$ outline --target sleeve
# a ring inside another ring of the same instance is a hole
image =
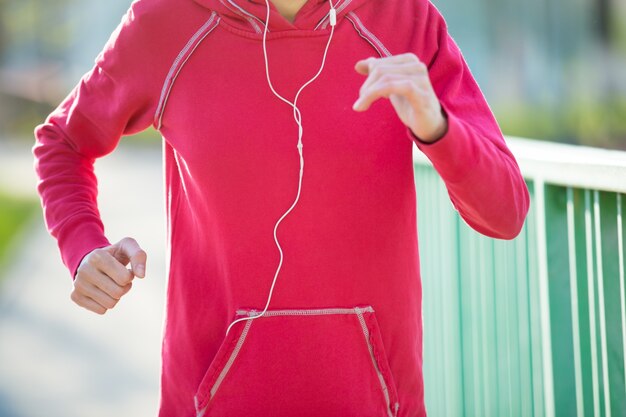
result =
[[[422,19],[417,32],[418,44],[424,45],[424,52],[419,58],[427,64],[432,84],[448,120],[448,131],[439,141],[429,144],[425,143],[408,131],[409,136],[429,159],[445,183],[453,205],[465,221],[478,232],[494,238],[511,239],[519,235],[529,208],[529,193],[516,161],[506,144],[499,127],[484,97],[472,75],[458,47],[448,33],[444,19],[431,3],[426,1],[428,10],[426,19]]]
[[[148,67],[146,52],[140,46],[146,31],[141,1],[133,4],[97,59],[94,68],[84,76],[68,96],[35,131],[36,142],[33,148],[36,172],[39,178],[38,186],[48,230],[57,240],[63,260],[73,277],[83,257],[94,249],[108,245],[97,204],[97,182],[94,172],[94,160],[113,151],[122,135],[135,133],[150,126],[156,105],[155,99],[150,92],[153,88],[149,81],[151,77],[143,74],[142,68]]]

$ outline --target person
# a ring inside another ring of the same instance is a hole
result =
[[[471,227],[492,238],[512,239],[521,231],[529,204],[528,192],[518,167],[487,104],[438,10],[427,0],[195,0],[135,0],[90,71],[36,131],[35,158],[46,221],[74,281],[73,302],[100,315],[114,307],[131,288],[134,277],[145,277],[147,255],[131,237],[112,244],[106,239],[97,206],[93,161],[113,151],[122,137],[154,126],[163,137],[168,233],[168,289],[163,343],[160,416],[425,416],[422,349],[421,282],[418,253],[415,182],[411,153],[415,144],[429,159],[445,183],[454,207]]]

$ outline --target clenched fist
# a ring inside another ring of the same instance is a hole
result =
[[[94,250],[84,257],[77,271],[74,282],[74,289],[71,294],[71,299],[78,305],[98,314],[104,314],[107,310],[112,309],[131,288],[133,279],[137,277],[141,278],[145,277],[145,268],[147,256],[145,251],[141,249],[137,242],[131,238],[125,238],[114,244],[103,248]],[[125,268],[130,263],[130,269]]]

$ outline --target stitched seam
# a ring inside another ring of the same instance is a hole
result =
[[[249,329],[252,325],[252,321],[248,320],[246,324],[238,341],[229,359],[223,369],[210,391],[210,397],[212,398],[223,381],[239,353],[248,333]]]
[[[162,89],[161,95],[155,116],[154,125],[158,131],[162,125],[162,121],[168,99],[174,84],[180,72],[190,57],[199,45],[215,28],[220,23],[220,18],[215,19],[218,13],[213,12],[207,22],[193,35],[174,61],[169,71]],[[215,25],[211,26],[215,20]]]
[[[194,402],[196,410],[196,417],[203,417],[203,416],[205,413],[207,407],[203,408],[202,410],[198,410],[199,404],[198,398],[196,397],[194,397]]]
[[[164,103],[164,99],[167,93],[168,85],[179,63],[183,57],[188,51],[200,35],[206,28],[209,24],[210,25],[215,16],[215,12],[213,12],[205,24],[189,39],[187,43],[179,53],[172,65],[167,75],[162,89],[160,98],[159,105],[155,114],[155,123],[157,123],[159,114]]]
[[[327,18],[328,18],[329,14],[328,12],[319,22],[314,28],[314,30],[318,30],[318,29],[324,22]]]
[[[362,312],[368,312],[373,313],[374,311],[371,306],[354,309],[355,308],[336,308],[314,309],[293,309],[273,310],[269,310],[261,317],[282,316],[302,316],[325,315],[333,315],[358,314],[357,309]],[[253,317],[260,315],[262,312],[255,310],[238,310],[237,315]]]
[[[346,20],[347,18],[352,24],[354,28],[357,32],[359,36],[369,43],[376,51],[380,57],[383,57],[383,55],[379,48],[367,37],[363,34],[361,30],[357,25],[355,21],[350,16],[346,16]]]
[[[316,30],[329,18],[330,10],[318,23],[314,28],[314,30]],[[338,3],[338,6],[341,2],[341,0]],[[336,7],[337,5],[335,5],[335,9]],[[337,12],[338,14],[338,9]]]
[[[395,417],[391,410],[390,398],[389,395],[388,388],[381,371],[375,358],[372,344],[370,340],[370,333],[362,313],[364,310],[359,308],[355,308],[355,313],[356,313],[361,326],[374,368],[377,374],[381,387],[384,397],[386,402],[388,415],[391,417]],[[393,407],[396,408],[397,404]]]
[[[323,24],[322,29],[326,29],[331,21],[328,20],[330,12],[328,12],[324,17],[318,24],[314,29],[314,31],[318,29],[321,24],[322,26]],[[346,0],[337,7],[336,8],[336,14],[338,15],[353,1],[351,0]]]
[[[244,9],[231,0],[228,0],[228,2],[237,8],[240,12],[246,16],[247,16],[248,20],[254,27],[257,32],[257,33],[261,33],[261,31],[260,27],[256,24],[255,20],[259,22],[264,25],[266,24],[261,19],[254,15],[248,12]],[[269,33],[269,28],[268,31]]]
[[[346,1],[336,8],[336,14],[338,15],[353,1],[351,0],[346,0]],[[329,19],[328,21],[325,22],[322,28],[322,29],[326,29],[330,23]]]
[[[387,57],[393,55],[389,51],[384,45],[373,33],[369,31],[360,19],[353,11],[348,14],[353,17],[356,23],[361,29],[364,33],[373,42],[378,46]]]
[[[252,25],[255,30],[255,31],[257,34],[261,34],[262,32],[262,31],[258,25],[252,18],[248,18],[249,23]],[[269,33],[269,28],[268,31]]]
[[[261,29],[255,21],[255,20],[259,22],[264,25],[266,24],[262,20],[255,16],[251,14],[231,0],[226,0],[236,8],[236,10],[228,6],[224,1],[225,0],[220,0],[222,4],[232,11],[238,14],[246,19],[252,26],[256,33],[262,33]],[[269,28],[268,31],[269,33]]]
[[[227,374],[239,353],[242,347],[252,323],[252,320],[247,321],[245,326],[234,349],[215,382],[210,390],[210,394],[209,399],[213,398],[219,387],[225,378]],[[197,417],[201,417],[205,412],[208,406],[208,403],[202,410],[198,410],[198,400],[196,396],[194,399],[196,403]]]
[[[248,333],[249,329],[252,325],[252,321],[247,321],[247,322],[237,343],[232,353],[213,386],[210,391],[210,399],[214,396],[222,382],[223,381],[239,353]]]

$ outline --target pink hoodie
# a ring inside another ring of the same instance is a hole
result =
[[[226,329],[235,317],[252,316],[263,309],[279,259],[272,228],[295,198],[298,182],[297,128],[290,107],[272,95],[265,78],[261,39],[266,10],[264,0],[140,0],[134,3],[88,74],[36,132],[35,154],[47,224],[72,275],[85,254],[108,244],[97,209],[93,161],[114,150],[121,136],[154,126],[163,134],[170,259],[163,355],[161,417],[218,416],[425,416],[422,364],[421,291],[416,223],[416,200],[411,150],[414,143],[428,156],[446,184],[453,204],[466,221],[482,234],[510,240],[520,231],[528,208],[528,193],[518,168],[485,101],[436,8],[425,0],[335,0],[338,21],[322,75],[299,97],[303,123],[304,177],[300,202],[277,230],[285,256],[268,314],[258,319],[236,324],[226,337]],[[431,80],[449,119],[449,132],[436,144],[426,145],[410,134],[387,100],[379,100],[363,114],[351,110],[364,78],[353,70],[356,61],[371,56],[386,56],[413,51],[429,67]],[[272,5],[267,43],[272,80],[278,91],[289,99],[318,70],[329,33],[327,0],[309,0],[291,24]]]

